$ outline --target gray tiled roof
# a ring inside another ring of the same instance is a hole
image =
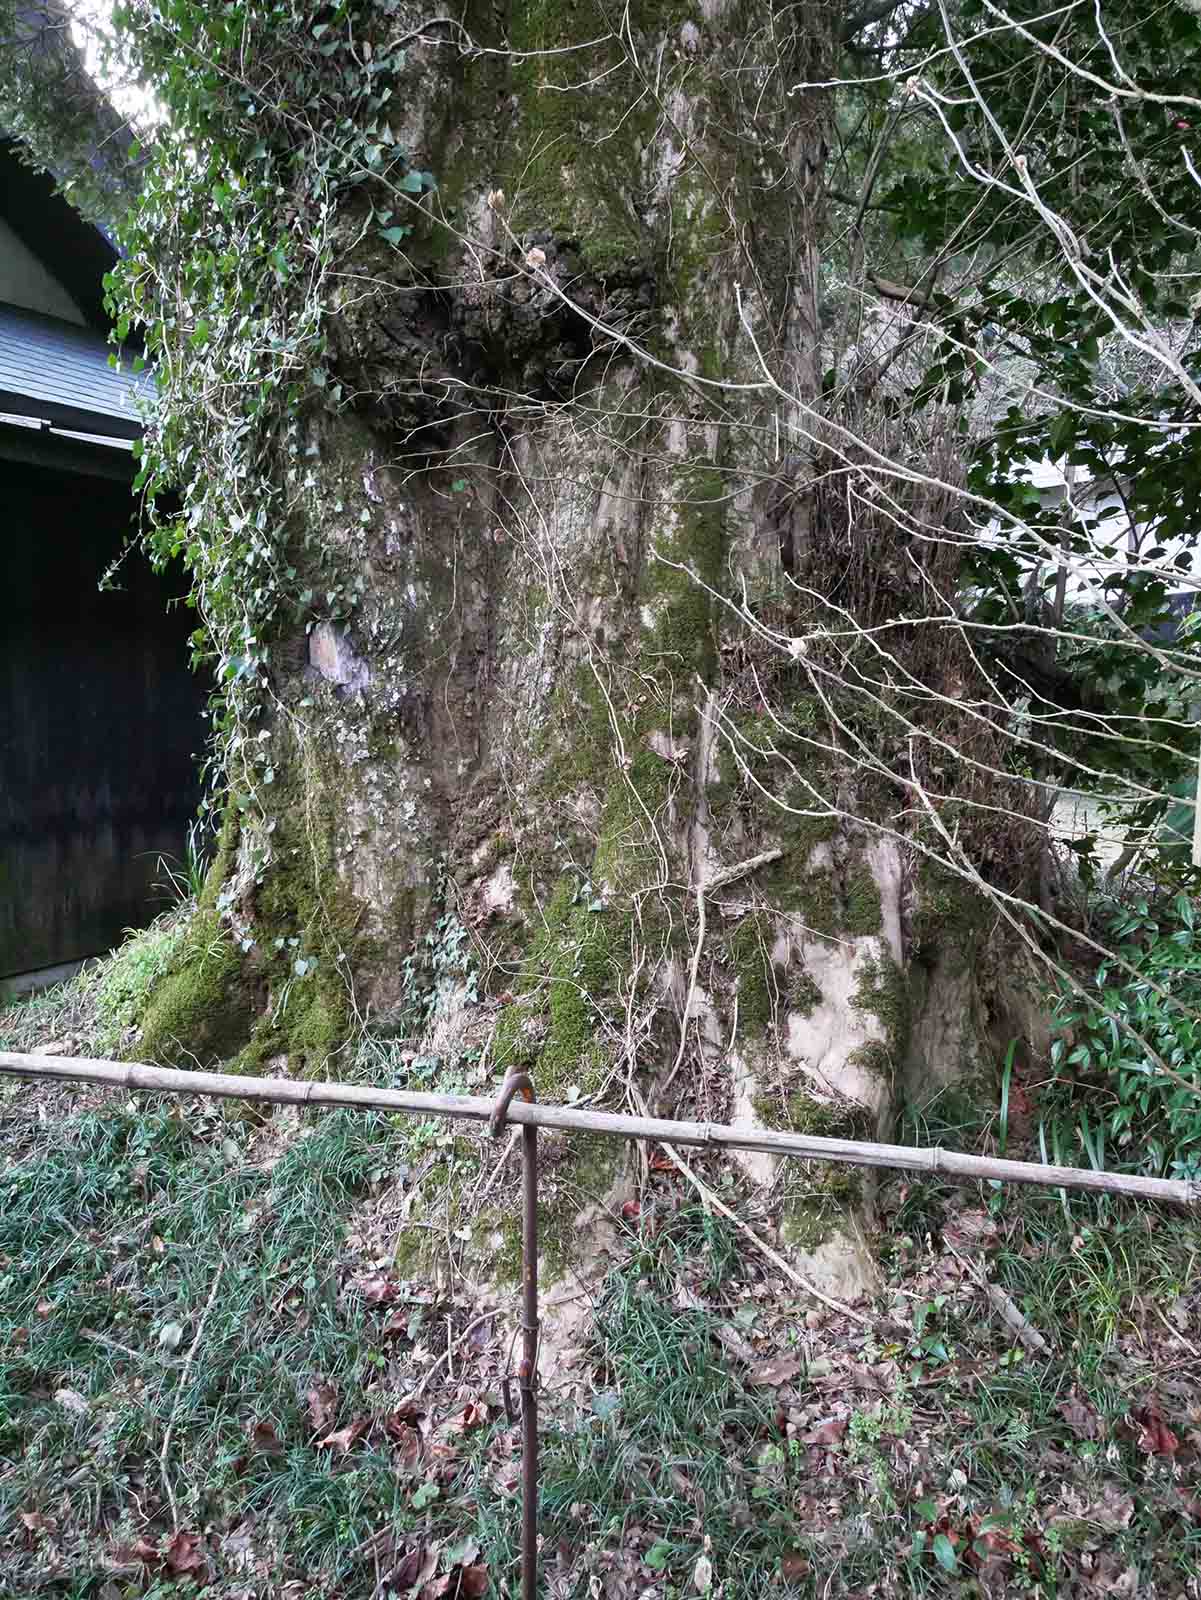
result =
[[[135,438],[141,433],[135,396],[153,393],[148,375],[129,372],[129,359],[120,373],[107,365],[110,349],[102,333],[0,303],[0,410],[45,420],[57,426],[110,437]]]

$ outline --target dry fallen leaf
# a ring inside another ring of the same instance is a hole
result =
[[[49,1534],[55,1532],[56,1524],[53,1520],[38,1512],[23,1512],[19,1513],[19,1519],[26,1531],[32,1534]]]
[[[1099,1438],[1102,1430],[1099,1415],[1075,1392],[1068,1400],[1059,1403],[1057,1408],[1072,1432],[1079,1438],[1087,1440],[1095,1440]]]
[[[41,1298],[37,1303],[35,1309],[36,1314],[39,1318],[44,1319],[48,1318],[53,1312],[55,1308],[53,1302],[45,1298]]]
[[[476,1600],[486,1594],[488,1587],[488,1567],[484,1562],[461,1568],[459,1594],[469,1600]]]
[[[195,1533],[181,1531],[174,1534],[163,1553],[163,1560],[168,1569],[176,1574],[194,1573],[206,1566],[206,1555],[202,1535]]]
[[[285,1447],[283,1443],[278,1437],[273,1423],[266,1419],[253,1421],[248,1428],[248,1435],[253,1448],[258,1452],[269,1455],[279,1455],[284,1453]]]
[[[422,1448],[421,1436],[418,1430],[403,1423],[394,1428],[388,1420],[385,1425],[389,1434],[396,1442],[396,1458],[398,1469],[408,1471],[415,1470],[420,1461]]]
[[[846,1419],[828,1418],[801,1436],[802,1442],[808,1445],[831,1446],[840,1442],[846,1431],[848,1423]]]
[[[428,1419],[428,1412],[419,1400],[405,1398],[385,1419],[385,1426],[389,1431],[393,1431],[403,1425],[418,1427]]]
[[[958,1212],[948,1219],[943,1229],[943,1238],[960,1249],[981,1247],[987,1248],[995,1242],[999,1231],[997,1223],[986,1211],[973,1209]]]
[[[804,1363],[799,1357],[782,1356],[756,1367],[748,1376],[747,1381],[750,1386],[779,1386],[793,1378],[802,1371]]]
[[[397,1282],[385,1273],[372,1273],[358,1280],[357,1286],[364,1299],[371,1304],[380,1304],[395,1299],[397,1292]]]
[[[155,1566],[161,1563],[162,1557],[156,1546],[141,1536],[135,1543],[115,1546],[109,1553],[105,1562],[107,1569],[117,1573],[126,1573],[140,1566]]]
[[[328,1431],[334,1419],[337,1397],[337,1391],[332,1384],[318,1384],[309,1389],[306,1396],[308,1417],[315,1432],[324,1434]]]
[[[414,1588],[422,1579],[422,1569],[426,1555],[425,1546],[418,1546],[404,1556],[388,1575],[387,1586],[402,1593]]]
[[[1152,1402],[1132,1414],[1139,1427],[1138,1447],[1146,1453],[1160,1455],[1174,1455],[1179,1447],[1178,1438],[1167,1425],[1156,1402]]]
[[[1128,1528],[1134,1516],[1135,1504],[1133,1496],[1128,1493],[1123,1494],[1115,1484],[1108,1484],[1103,1489],[1099,1500],[1088,1505],[1084,1513],[1087,1519],[1108,1530]]]
[[[55,1391],[53,1398],[60,1406],[78,1416],[85,1416],[89,1414],[90,1408],[86,1399],[76,1390],[69,1388],[62,1388]]]
[[[316,1448],[320,1449],[327,1448],[334,1449],[342,1454],[346,1453],[366,1430],[368,1425],[367,1419],[359,1418],[339,1430],[331,1433],[317,1442]]]
[[[798,1582],[810,1572],[810,1565],[807,1559],[797,1550],[790,1550],[784,1554],[781,1560],[781,1574],[786,1582]]]
[[[486,1405],[478,1401],[473,1401],[468,1403],[462,1411],[448,1420],[446,1424],[448,1431],[465,1433],[488,1422],[488,1410]]]

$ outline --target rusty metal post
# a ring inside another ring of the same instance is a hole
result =
[[[538,1261],[537,1203],[538,1179],[537,1127],[531,1124],[521,1125],[523,1175],[522,1260],[522,1355],[517,1375],[521,1401],[522,1469],[521,1600],[537,1600],[537,1527],[538,1473],[537,1371],[539,1318],[537,1265]],[[517,1091],[530,1103],[534,1098],[533,1084],[525,1073],[512,1073],[504,1081],[488,1126],[494,1139],[504,1128],[509,1105]]]

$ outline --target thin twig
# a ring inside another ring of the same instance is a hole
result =
[[[726,886],[781,858],[783,854],[782,848],[772,848],[742,862],[716,871],[705,877],[703,868],[695,890],[697,910],[697,933],[689,970],[688,986],[682,1014],[680,1043],[675,1061],[661,1092],[664,1096],[678,1072],[684,1057],[687,1045],[689,1019],[697,988],[699,969],[706,934],[706,897],[709,892]]]
[[[472,1200],[473,1205],[481,1203],[490,1192],[504,1168],[520,1137],[520,1127],[513,1127],[504,1148],[477,1194],[473,1195]]]
[[[132,1348],[98,1331],[85,1329],[80,1331],[80,1336],[101,1345],[114,1350],[134,1360],[161,1366],[169,1370],[175,1370],[180,1363],[166,1358]]]
[[[420,1397],[438,1370],[445,1364],[449,1364],[454,1346],[462,1343],[475,1328],[500,1314],[495,1310],[489,1310],[472,1321],[454,1343],[448,1342],[447,1349],[436,1359],[423,1376],[417,1386],[407,1397],[410,1402]]]
[[[737,1227],[771,1263],[804,1292],[819,1300],[830,1309],[866,1326],[870,1325],[867,1317],[827,1295],[798,1272],[763,1240],[708,1187],[670,1144],[660,1141],[662,1147],[697,1190],[705,1204],[717,1210]]]
[[[980,1268],[948,1244],[947,1248],[964,1269],[984,1290],[991,1305],[1005,1323],[1016,1335],[1025,1348],[1039,1354],[1050,1355],[1053,1349],[1048,1341],[1029,1320],[1003,1288],[991,1282]]]

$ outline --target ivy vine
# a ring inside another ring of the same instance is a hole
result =
[[[348,615],[360,599],[362,577],[344,570],[303,507],[316,482],[317,414],[347,403],[329,364],[328,323],[340,288],[334,269],[368,232],[397,246],[412,229],[389,208],[413,201],[434,184],[430,174],[412,170],[395,129],[404,44],[383,45],[398,9],[394,0],[313,9],[290,1],[214,8],[188,0],[132,0],[113,11],[118,49],[135,62],[166,120],[165,135],[129,155],[143,163],[139,193],[119,232],[124,257],[105,281],[118,341],[139,329],[155,384],[135,485],[144,494],[146,547],[158,565],[181,558],[191,573],[200,624],[192,640],[198,658],[214,670],[217,743],[213,764],[244,797],[269,773],[269,760],[255,728],[269,682],[272,646],[284,633]]]

